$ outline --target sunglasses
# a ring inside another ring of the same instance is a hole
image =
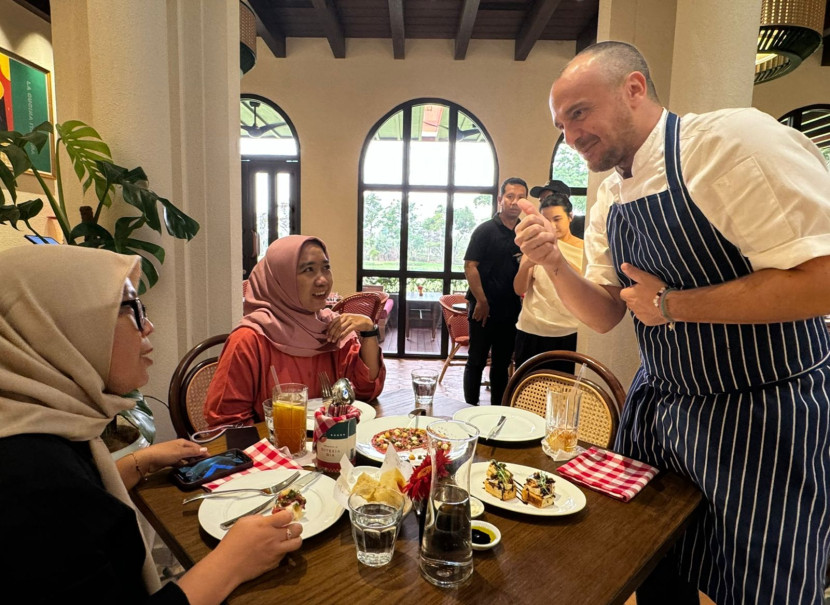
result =
[[[128,306],[132,309],[137,328],[142,334],[145,330],[147,321],[146,306],[137,298],[129,300],[122,301],[120,305],[122,307]]]

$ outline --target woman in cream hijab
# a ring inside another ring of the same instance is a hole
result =
[[[99,435],[116,413],[135,404],[120,395],[145,385],[152,347],[147,337],[154,331],[133,288],[139,276],[139,258],[71,246],[36,246],[0,251],[0,514],[0,575],[4,597],[18,596],[13,602],[144,602],[219,603],[239,584],[275,567],[285,553],[300,547],[302,526],[292,522],[290,510],[267,517],[249,517],[237,523],[215,550],[180,579],[159,591],[159,581],[138,525],[127,490],[148,473],[204,456],[204,449],[188,441],[178,440],[151,446],[114,463]]]

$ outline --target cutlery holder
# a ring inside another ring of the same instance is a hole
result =
[[[356,457],[356,428],[360,414],[360,410],[353,406],[348,406],[344,414],[337,416],[331,416],[327,414],[327,410],[325,406],[315,411],[315,424],[313,438],[313,449],[316,455],[316,468],[327,473],[339,473],[341,468],[340,462],[344,455],[353,465]]]

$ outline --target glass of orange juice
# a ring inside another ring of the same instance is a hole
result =
[[[272,400],[272,407],[275,447],[287,447],[292,456],[301,456],[305,454],[306,432],[306,418],[308,386],[298,383],[284,383],[279,385],[279,392],[275,389]]]

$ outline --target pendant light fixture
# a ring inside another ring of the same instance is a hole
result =
[[[240,1],[239,6],[240,13],[239,17],[240,27],[240,68],[243,75],[254,67],[256,60],[256,17],[252,9],[245,2]]]
[[[821,45],[826,0],[762,0],[761,25],[758,38],[754,84],[765,82],[782,76],[792,71]]]

